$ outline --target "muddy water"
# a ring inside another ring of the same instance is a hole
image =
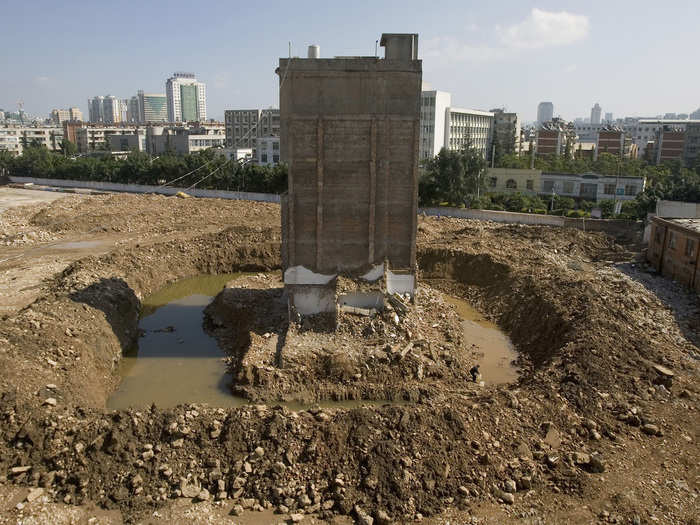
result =
[[[234,407],[249,404],[249,400],[231,394],[231,381],[224,362],[225,354],[218,346],[215,340],[203,330],[203,313],[205,308],[229,281],[248,274],[240,273],[223,275],[205,275],[178,281],[161,289],[144,300],[139,325],[143,335],[138,342],[138,346],[127,352],[120,363],[119,372],[122,379],[119,387],[109,399],[107,405],[109,409],[144,408],[154,403],[161,408],[168,408],[187,403],[204,403],[218,407]],[[321,408],[350,409],[365,406],[399,405],[405,402],[387,401],[348,400],[305,403],[297,402],[270,402],[271,406],[282,405],[293,411]]]
[[[203,311],[226,283],[242,274],[208,275],[182,280],[165,287],[143,301],[142,315],[139,325],[143,335],[138,342],[138,346],[125,354],[120,364],[119,374],[122,378],[119,388],[108,400],[108,408],[119,409],[148,406],[153,403],[162,408],[167,408],[186,403],[205,403],[223,407],[244,405],[247,401],[230,394],[230,379],[223,361],[225,354],[219,348],[215,340],[203,331]]]
[[[445,296],[445,300],[454,306],[458,314],[462,319],[465,344],[480,355],[476,361],[480,364],[481,379],[487,384],[500,384],[512,382],[518,380],[518,369],[513,365],[513,361],[517,358],[517,354],[512,343],[506,334],[501,331],[496,324],[489,321],[466,301],[455,297]]]

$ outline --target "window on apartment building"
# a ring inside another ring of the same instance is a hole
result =
[[[506,188],[511,189],[517,189],[517,182],[513,179],[508,179],[506,182]]]
[[[549,193],[553,192],[554,188],[554,181],[549,180],[545,180],[544,182],[543,180],[543,192]]]
[[[266,163],[268,162],[268,158],[267,153],[262,153],[261,156],[261,161],[262,163]]]
[[[669,249],[674,250],[675,250],[676,244],[676,233],[670,230],[669,235]]]
[[[534,182],[532,179],[528,179],[527,181],[526,179],[526,189],[529,190],[534,190]]]
[[[628,196],[633,196],[637,194],[638,185],[625,185],[625,195]]]
[[[275,163],[279,163],[279,159],[280,159],[279,155],[273,155],[273,162]]]
[[[692,239],[687,239],[686,242],[685,251],[685,255],[688,257],[694,257],[695,253],[695,241]]]
[[[570,181],[565,181],[563,185],[563,192],[566,193],[574,193],[574,182]]]
[[[610,195],[614,195],[615,193],[615,184],[605,184],[604,187],[604,194]]]
[[[491,187],[496,187],[497,183],[497,177],[490,177],[488,183],[490,188]]]
[[[273,142],[272,147],[273,151],[279,151],[279,148],[280,146],[278,142]]]

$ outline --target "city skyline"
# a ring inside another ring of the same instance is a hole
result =
[[[126,28],[107,18],[98,26],[86,27],[74,13],[87,10],[88,3],[71,1],[59,6],[43,1],[38,8],[13,3],[2,10],[6,25],[0,40],[9,49],[14,41],[28,40],[21,54],[9,54],[0,59],[7,79],[0,97],[0,108],[16,112],[18,100],[23,100],[26,113],[47,117],[52,109],[77,105],[87,115],[86,101],[96,93],[110,93],[124,100],[140,89],[160,94],[173,71],[196,71],[198,79],[207,84],[207,115],[221,121],[227,108],[278,106],[278,80],[274,72],[279,57],[286,57],[290,40],[293,56],[305,56],[307,44],[320,44],[322,58],[338,55],[371,55],[389,16],[397,30],[419,33],[419,58],[423,59],[424,80],[438,90],[451,92],[460,105],[476,109],[504,107],[521,115],[523,121],[534,121],[537,104],[545,99],[554,102],[555,114],[569,120],[587,115],[595,102],[616,116],[653,116],[670,112],[691,113],[700,106],[700,100],[693,88],[700,80],[700,72],[686,66],[684,55],[671,49],[690,49],[699,42],[691,22],[700,15],[700,6],[689,2],[661,6],[651,2],[594,3],[584,6],[574,2],[504,2],[497,6],[470,6],[455,2],[441,2],[426,10],[424,4],[408,1],[398,10],[395,3],[362,3],[352,11],[333,5],[269,3],[261,7],[240,6],[233,10],[225,2],[208,4],[213,15],[202,34],[207,36],[206,54],[195,44],[196,31],[174,36],[171,28],[190,22],[187,4],[174,1],[165,12],[161,3],[138,4],[143,13]],[[623,48],[631,41],[645,41],[639,34],[644,27],[654,33],[644,53],[630,53],[623,61],[611,59],[610,49]],[[43,37],[29,41],[23,28],[29,27]],[[269,21],[264,31],[255,28],[261,15]],[[157,11],[163,19],[157,28],[150,23]],[[138,36],[138,54],[127,47]],[[684,81],[668,84],[682,69]],[[93,39],[101,45],[81,46],[84,39]],[[53,43],[49,48],[39,43],[46,38]],[[182,38],[181,45],[173,45],[173,38]]]

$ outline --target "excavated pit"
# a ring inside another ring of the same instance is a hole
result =
[[[247,502],[332,518],[334,514],[386,513],[399,522],[442,512],[446,507],[467,510],[485,501],[498,503],[511,480],[517,484],[514,509],[537,509],[545,517],[552,499],[579,502],[599,496],[591,474],[624,459],[618,442],[635,443],[640,435],[630,411],[635,394],[653,386],[655,361],[675,368],[674,391],[690,384],[679,363],[682,352],[690,351],[672,317],[651,294],[611,268],[598,269],[579,261],[603,260],[610,243],[604,236],[466,222],[422,220],[417,256],[427,305],[441,304],[444,294],[466,300],[507,333],[518,352],[518,381],[482,387],[469,382],[470,354],[460,356],[460,319],[455,310],[445,305],[444,319],[401,332],[401,350],[423,330],[423,339],[438,341],[449,350],[419,344],[399,360],[382,358],[373,339],[392,327],[391,322],[371,333],[365,320],[341,319],[342,336],[364,342],[347,362],[350,348],[321,346],[305,364],[302,352],[285,352],[285,344],[309,342],[324,332],[311,325],[289,328],[282,342],[279,322],[256,327],[264,317],[244,306],[251,302],[266,305],[267,316],[276,316],[277,286],[250,286],[218,295],[206,315],[205,328],[221,342],[227,336],[225,320],[214,318],[237,301],[250,318],[245,330],[232,331],[228,366],[233,378],[245,383],[245,398],[270,404],[223,408],[201,405],[105,410],[108,398],[119,386],[118,368],[122,354],[138,337],[143,299],[167,284],[195,275],[252,271],[256,276],[279,268],[279,230],[242,226],[199,237],[119,249],[105,256],[82,259],[57,276],[37,302],[0,320],[2,391],[0,398],[0,471],[16,485],[42,487],[53,501],[76,504],[93,502],[106,509],[118,509],[131,522],[176,498],[198,496],[204,488],[215,499],[223,489],[226,505]],[[306,405],[275,406],[278,399],[299,399],[309,399],[408,399],[408,404],[302,410]],[[650,421],[670,421],[669,406],[648,403],[633,413]],[[245,362],[251,351],[274,357],[266,363]],[[691,504],[681,501],[677,516],[691,516]],[[314,387],[323,375],[335,380]],[[357,378],[357,363],[368,364]],[[291,371],[275,376],[278,365]],[[246,350],[237,361],[235,346]]]

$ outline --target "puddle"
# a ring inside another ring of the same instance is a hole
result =
[[[226,283],[243,274],[207,275],[182,280],[165,287],[144,300],[139,328],[145,333],[138,341],[138,346],[125,354],[120,363],[119,372],[122,379],[120,386],[108,400],[107,407],[113,409],[148,406],[153,403],[162,408],[168,408],[187,403],[206,403],[216,406],[226,407],[246,404],[247,400],[233,396],[230,392],[230,376],[226,373],[225,354],[219,348],[214,338],[210,337],[203,329],[203,313],[205,308]]]
[[[234,407],[251,404],[246,398],[231,395],[231,378],[227,373],[224,361],[225,354],[218,346],[216,341],[203,330],[203,313],[205,308],[229,281],[249,274],[239,273],[223,275],[205,275],[181,280],[165,287],[143,300],[139,328],[145,333],[138,341],[138,346],[125,354],[120,363],[118,372],[122,379],[119,387],[108,400],[107,407],[111,409],[144,408],[154,403],[161,408],[172,408],[179,404],[204,403],[217,407]],[[402,401],[382,401],[349,400],[345,401],[295,402],[270,402],[271,406],[283,405],[293,412],[313,408],[334,408],[349,409],[367,406],[375,407],[406,404]]]
[[[501,331],[497,325],[488,320],[465,300],[449,296],[444,296],[445,301],[455,306],[457,313],[462,319],[462,324],[464,332],[464,340],[466,345],[476,345],[476,351],[484,355],[478,359],[482,380],[487,384],[500,384],[513,382],[518,379],[518,369],[512,363],[518,356],[513,344],[507,335]]]

